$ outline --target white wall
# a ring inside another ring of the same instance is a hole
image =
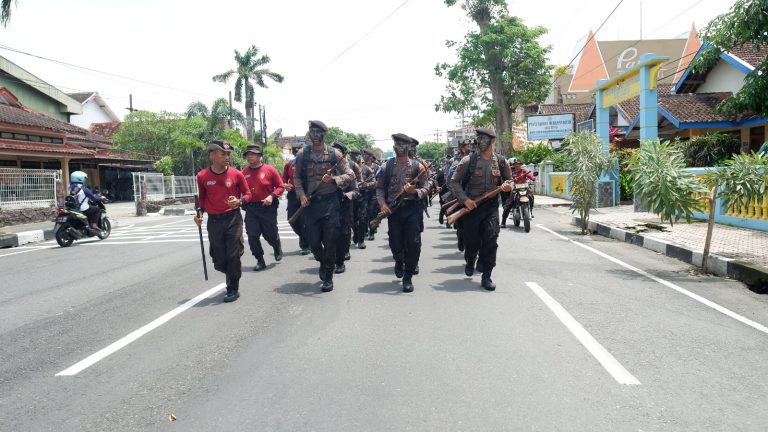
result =
[[[96,123],[109,122],[113,121],[102,109],[98,104],[95,99],[91,99],[87,103],[83,105],[83,115],[72,115],[70,122],[75,125],[83,128],[88,129],[92,123]]]
[[[745,74],[735,68],[721,59],[718,63],[707,76],[705,81],[696,91],[696,93],[730,92],[737,93],[742,87],[744,82]]]

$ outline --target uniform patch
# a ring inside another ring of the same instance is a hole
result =
[[[209,186],[215,185],[218,182],[215,180],[210,180],[208,181],[207,181],[206,185]]]
[[[265,177],[265,173],[261,173],[259,177],[259,178],[263,180]]]
[[[225,186],[228,188],[232,186],[232,180],[228,178],[225,181]]]

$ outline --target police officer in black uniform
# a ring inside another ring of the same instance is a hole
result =
[[[450,180],[450,186],[453,193],[465,207],[472,211],[461,219],[465,246],[465,275],[473,276],[479,253],[479,266],[482,270],[481,287],[492,292],[496,287],[491,278],[492,271],[496,264],[496,253],[498,248],[499,222],[498,212],[499,202],[498,195],[480,204],[474,201],[486,193],[501,186],[503,191],[509,192],[511,188],[510,184],[502,181],[511,179],[511,171],[504,157],[493,152],[496,136],[495,132],[486,128],[477,128],[477,151],[462,159]]]
[[[371,197],[375,191],[375,181],[374,170],[364,163],[362,163],[360,150],[354,150],[349,152],[359,171],[360,180],[358,186],[360,197],[354,201],[353,206],[354,217],[353,220],[353,242],[357,245],[358,249],[366,249],[365,241],[369,222],[368,213],[368,208]]]
[[[368,192],[368,200],[366,228],[366,232],[368,233],[367,240],[372,241],[375,239],[376,230],[370,227],[370,223],[376,216],[379,212],[379,207],[375,189],[376,189],[376,179],[380,172],[380,166],[376,160],[376,156],[369,150],[363,150],[365,165],[371,169],[374,177],[373,185]]]
[[[388,215],[388,225],[389,245],[395,261],[395,276],[402,279],[402,288],[404,292],[412,292],[414,288],[412,278],[418,266],[421,248],[421,232],[423,228],[423,221],[421,201],[428,193],[427,187],[426,173],[422,174],[424,167],[416,161],[408,157],[408,146],[412,143],[412,139],[404,134],[399,133],[392,135],[396,157],[388,160],[382,167],[377,181],[376,192],[381,212]],[[390,207],[399,202],[394,210]],[[410,184],[411,180],[416,179],[415,184]]]
[[[354,202],[361,196],[358,190],[357,173],[358,167],[351,161],[347,161],[351,169],[354,174],[354,178],[341,187],[340,206],[340,223],[339,238],[337,244],[335,267],[334,272],[338,274],[345,272],[345,266],[344,261],[350,259],[350,243],[352,235],[352,229],[354,214]],[[334,142],[333,147],[341,152],[344,159],[346,159],[347,149],[343,143],[338,142]]]
[[[325,138],[329,128],[322,122],[313,119],[309,124],[308,134],[312,145],[307,145],[297,154],[294,177],[296,192],[301,204],[305,209],[302,215],[307,236],[314,258],[320,263],[319,274],[322,281],[322,292],[333,291],[333,277],[336,260],[336,253],[340,224],[340,188],[352,181],[354,176],[341,152],[325,144]]]

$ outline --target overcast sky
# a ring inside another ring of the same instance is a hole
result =
[[[189,103],[200,100],[210,106],[216,97],[227,97],[234,84],[213,83],[210,77],[234,67],[234,49],[244,52],[252,44],[271,57],[270,69],[286,76],[283,84],[268,82],[269,89],[256,89],[256,101],[266,106],[268,132],[281,127],[284,135],[304,135],[308,119],[318,119],[349,132],[371,134],[380,148],[391,149],[390,134],[400,132],[431,142],[438,130],[442,141],[447,129],[456,129],[460,121],[451,115],[433,111],[446,84],[433,73],[437,62],[452,61],[454,52],[445,47],[445,40],[460,40],[473,26],[458,5],[448,9],[442,0],[260,0],[253,1],[137,0],[18,0],[7,28],[0,28],[0,54],[65,92],[98,91],[120,118],[127,114],[128,95],[132,93],[134,107],[154,111],[183,112]],[[693,22],[700,30],[710,19],[728,10],[735,0],[625,0],[596,36],[597,40],[639,39],[641,30],[645,39],[685,37]],[[542,25],[550,29],[541,42],[552,46],[551,63],[559,66],[571,60],[591,28],[595,32],[619,0],[520,0],[509,3],[509,12],[522,18],[528,26]],[[38,56],[133,79],[120,78],[61,64],[10,51],[8,47]]]

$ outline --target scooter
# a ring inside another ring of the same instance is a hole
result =
[[[529,180],[522,183],[514,183],[511,199],[513,222],[515,227],[519,227],[522,219],[525,232],[530,232],[531,221],[531,213],[530,196],[531,194]],[[538,176],[538,172],[533,172],[534,176]]]
[[[53,221],[55,223],[54,232],[55,238],[58,244],[62,247],[68,247],[72,245],[75,240],[92,237],[97,237],[102,240],[108,238],[111,232],[111,225],[103,202],[98,202],[94,204],[101,209],[98,225],[100,230],[95,230],[90,227],[87,216],[78,210],[66,207],[59,207],[56,211]]]

